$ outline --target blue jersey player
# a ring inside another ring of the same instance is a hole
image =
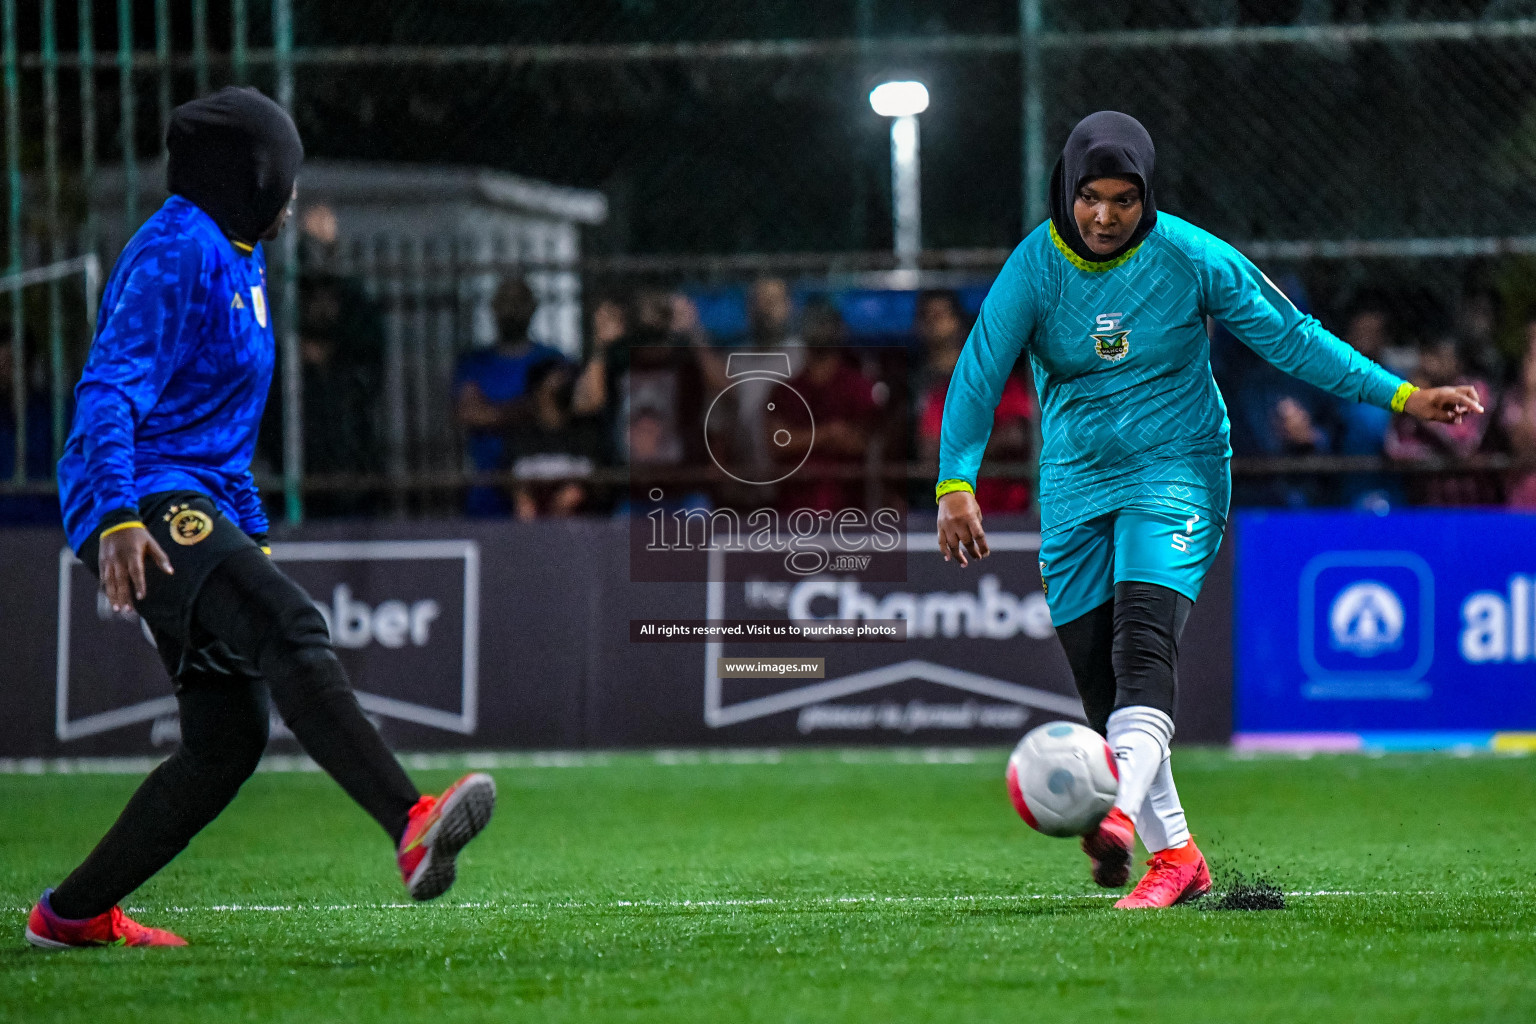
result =
[[[149,775],[97,848],[55,889],[46,889],[27,920],[26,939],[38,947],[183,945],[180,937],[127,919],[117,904],[171,860],[231,801],[262,755],[268,735],[270,701],[307,752],[392,836],[405,885],[415,899],[432,899],[453,883],[456,852],[489,821],[495,785],[486,774],[468,775],[440,797],[421,795],[362,713],[333,650],[324,620],[306,594],[273,565],[266,550],[267,521],[249,467],[276,357],[261,242],[277,237],[289,210],[303,153],[296,127],[283,109],[253,89],[229,88],[176,108],[168,131],[167,200],[125,247],[106,286],[96,336],[78,387],[73,427],[57,472],[68,542],[100,580],[113,609],[134,610],[150,630],[177,695],[182,740],[172,755]]]
[[[1018,358],[1027,355],[1041,400],[1043,439],[1040,467],[1041,582],[1089,721],[1113,747],[1120,779],[1116,807],[1083,843],[1100,886],[1126,885],[1135,832],[1152,855],[1151,869],[1117,908],[1163,907],[1199,896],[1210,888],[1209,870],[1188,829],[1170,768],[1178,639],[1224,533],[1230,493],[1228,420],[1209,365],[1208,319],[1216,320],[1274,365],[1339,397],[1446,423],[1483,410],[1470,386],[1419,390],[1362,356],[1298,310],[1256,267],[1225,242],[1154,206],[1152,140],[1139,122],[1123,113],[1104,111],[1087,117],[1074,128],[1052,175],[1050,218],[1017,246],[991,290],[957,363],[944,410],[940,457],[938,539],[945,556],[965,564],[988,553],[973,487],[1005,380]]]

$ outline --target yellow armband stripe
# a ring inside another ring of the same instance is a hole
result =
[[[145,525],[140,521],[134,520],[120,523],[102,531],[98,537],[98,541],[113,533],[132,528],[146,529]]]
[[[939,482],[936,487],[936,501],[940,499],[945,495],[952,492],[961,491],[969,492],[974,494],[974,487],[968,482],[961,479],[950,479]]]
[[[260,549],[264,554],[270,557],[273,550],[268,546],[262,546]]]
[[[1394,413],[1402,413],[1409,397],[1421,389],[1411,383],[1403,382],[1396,390],[1390,402],[1390,410]]]

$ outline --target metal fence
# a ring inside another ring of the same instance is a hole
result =
[[[487,341],[483,315],[463,298],[501,271],[568,275],[560,293],[579,333],[594,296],[648,282],[699,287],[775,271],[822,289],[985,282],[1023,232],[1043,217],[1045,181],[1061,140],[1083,113],[1114,106],[1142,118],[1159,144],[1159,204],[1233,241],[1268,268],[1306,280],[1319,311],[1339,313],[1367,289],[1403,297],[1405,331],[1450,315],[1467,290],[1494,291],[1502,303],[1496,339],[1515,358],[1536,290],[1526,259],[1536,252],[1536,1],[1524,0],[1158,0],[1134,5],[1058,0],[708,4],[695,0],[575,0],[557,5],[458,0],[334,4],[320,0],[3,0],[7,264],[4,292],[12,351],[12,491],[48,487],[28,471],[28,393],[43,376],[54,449],[87,343],[96,279],[82,272],[90,255],[109,268],[120,244],[155,206],[164,126],[174,104],[229,82],[253,82],[292,108],[312,157],[334,161],[496,169],[602,197],[602,213],[576,228],[576,247],[464,257],[453,235],[365,288],[382,315],[379,345],[392,369],[372,414],[386,438],[376,473],[400,490],[463,482],[464,465],[446,401],[455,355]],[[926,81],[934,102],[922,117],[923,252],[920,278],[893,276],[887,124],[867,106],[869,86],[893,75]],[[282,352],[281,471],[288,518],[303,515],[305,430],[325,429],[324,410],[304,410],[297,289],[302,269],[353,272],[287,234],[274,255]],[[343,241],[366,250],[379,234]]]

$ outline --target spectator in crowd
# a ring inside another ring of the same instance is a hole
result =
[[[1496,290],[1484,284],[1473,283],[1464,289],[1456,312],[1455,331],[1467,371],[1473,376],[1484,380],[1496,389],[1502,388],[1508,379],[1509,368],[1498,344],[1498,328],[1501,312],[1501,300]]]
[[[918,420],[922,417],[928,396],[936,385],[946,386],[965,341],[969,325],[958,294],[949,289],[931,289],[918,292],[914,310],[913,335],[919,347],[915,355],[918,361],[911,394],[918,405],[914,411]]]
[[[1227,401],[1230,423],[1230,442],[1234,455],[1241,458],[1275,458],[1327,452],[1327,433],[1324,428],[1332,402],[1331,396],[1280,371],[1243,344],[1222,325],[1211,322],[1212,371]],[[1326,491],[1325,482],[1313,476],[1239,474],[1233,480],[1234,505],[1301,507],[1320,503]],[[1308,297],[1299,276],[1281,275],[1276,285],[1304,314],[1310,311]]]
[[[747,333],[737,340],[737,345],[757,351],[769,351],[783,349],[794,351],[803,347],[803,342],[792,330],[794,306],[788,283],[782,278],[773,276],[760,276],[752,282],[748,289],[746,301]],[[800,356],[791,355],[795,361],[794,372],[798,373]]]
[[[491,472],[505,467],[507,460],[505,433],[528,415],[527,388],[528,373],[535,365],[564,358],[555,349],[533,341],[528,335],[538,304],[532,289],[521,278],[508,278],[497,289],[491,305],[499,336],[496,346],[469,353],[461,358],[456,373],[456,419],[465,433],[467,459],[475,472]],[[499,487],[475,486],[467,494],[466,514],[479,517],[506,517],[512,510],[507,493]]]
[[[954,365],[964,344],[968,327],[958,295],[950,290],[931,290],[918,293],[914,322],[914,334],[920,344],[923,363],[916,375],[917,454],[926,462],[937,463],[944,405]],[[993,431],[985,452],[985,459],[995,461],[1022,461],[1029,457],[1032,447],[1031,423],[1034,407],[1030,389],[1016,372],[1007,377],[994,418]],[[976,498],[984,513],[1022,513],[1030,509],[1031,489],[1027,479],[983,477],[977,481]],[[932,501],[931,487],[924,493],[924,499]]]
[[[302,371],[302,398],[306,427],[303,434],[305,475],[372,474],[383,470],[382,439],[378,421],[379,351],[382,326],[375,307],[351,283],[331,275],[308,275],[300,284],[299,352]],[[317,492],[307,497],[306,512],[314,517],[364,515],[372,509],[365,495],[355,492]],[[283,461],[280,378],[274,378],[269,404],[275,413],[263,416],[262,445],[271,464],[281,472]]]
[[[1404,323],[1436,322],[1443,316],[1435,307],[1433,301],[1414,295],[1402,296],[1369,287],[1361,291],[1349,305],[1343,336],[1362,353],[1405,379],[1412,377],[1418,368],[1419,349],[1413,337],[1404,332]]]
[[[328,204],[319,203],[306,206],[298,220],[300,234],[299,241],[301,266],[312,267],[324,265],[336,256],[340,234],[339,218]]]
[[[380,306],[367,295],[360,281],[323,269],[334,262],[339,243],[339,221],[330,206],[319,204],[308,206],[299,217],[300,266],[305,268],[299,283],[299,325],[302,389],[304,464],[305,476],[337,474],[378,474],[385,467],[380,393],[382,383],[384,322]],[[284,467],[283,415],[284,395],[281,374],[275,374],[259,433],[257,454],[262,470],[281,473]],[[375,509],[367,494],[355,491],[318,491],[306,495],[306,514],[317,517],[367,515]]]
[[[692,303],[662,289],[643,289],[625,306],[623,335],[602,339],[594,337],[593,353],[580,374],[573,401],[576,416],[598,416],[613,463],[628,464],[631,411],[646,410],[662,419],[658,450],[675,465],[705,465],[703,415],[718,388],[713,382],[724,376],[701,331],[686,321],[698,319]],[[682,315],[687,334],[674,331],[674,318]]]
[[[1507,482],[1507,501],[1510,506],[1524,510],[1536,510],[1536,317],[1525,324],[1526,351],[1520,366],[1520,373],[1504,398],[1499,416],[1499,421],[1516,465]]]
[[[762,275],[749,285],[746,303],[748,331],[734,346],[753,353],[783,352],[787,360],[790,377],[798,375],[805,366],[805,341],[792,330],[794,307],[789,287],[783,278]],[[752,467],[759,473],[775,456],[767,447],[764,413],[766,396],[772,380],[760,377],[747,380],[732,391],[735,407],[736,437],[723,440],[732,447],[739,464]],[[722,379],[715,382],[722,388],[728,383]],[[721,368],[721,378],[728,368]]]
[[[675,465],[678,455],[669,443],[668,426],[669,417],[662,410],[640,407],[631,412],[627,428],[630,465],[638,468]],[[656,487],[640,479],[630,494],[624,495],[616,505],[615,514],[619,516],[643,515],[657,509],[666,512],[710,509],[714,505],[708,494],[700,487],[690,484]]]
[[[604,296],[592,306],[590,343],[587,360],[582,366],[573,388],[573,412],[578,416],[603,417],[608,412],[609,398],[608,356],[613,345],[630,334],[634,311],[630,302],[611,296]],[[625,450],[625,444],[613,444],[612,449],[619,451]]]
[[[1344,456],[1382,456],[1392,417],[1388,410],[1363,403],[1349,403],[1333,399],[1332,404],[1332,453]],[[1362,296],[1351,311],[1341,336],[1362,355],[1380,363],[1385,353],[1395,347],[1393,324],[1389,304],[1373,295]],[[1402,485],[1394,475],[1380,472],[1347,474],[1341,480],[1339,499],[1346,505],[1383,514],[1404,500]]]
[[[588,480],[601,461],[603,444],[598,424],[590,418],[575,419],[572,412],[573,371],[564,359],[552,357],[529,368],[526,380],[526,414],[508,426],[505,437],[507,466],[514,478],[511,495],[514,514],[520,520],[569,517],[588,508],[593,494]]]
[[[26,432],[24,476],[29,481],[45,483],[53,478],[51,403],[38,373],[27,372],[27,389],[24,401],[24,420]],[[12,482],[16,469],[17,420],[15,413],[15,355],[12,340],[7,336],[0,343],[0,484]],[[0,494],[0,525],[58,525],[61,521],[58,499],[50,494]]]
[[[804,318],[805,366],[789,384],[806,401],[815,425],[814,444],[806,431],[789,429],[794,424],[769,411],[764,426],[780,464],[795,466],[804,456],[804,464],[782,486],[779,503],[787,511],[803,508],[829,511],[865,507],[865,481],[858,478],[844,479],[833,476],[837,471],[864,467],[881,408],[875,384],[853,365],[846,350],[847,327],[840,313],[831,303],[821,302],[808,307]],[[781,442],[772,439],[782,429]]]
[[[1394,460],[1406,463],[1434,461],[1440,459],[1461,460],[1476,454],[1482,446],[1491,416],[1468,416],[1459,424],[1428,424],[1400,414],[1395,416],[1385,441],[1385,453]],[[1415,503],[1442,506],[1459,506],[1497,503],[1497,486],[1488,476],[1472,473],[1423,473],[1410,477],[1409,492]],[[1492,405],[1492,392],[1487,382],[1464,372],[1455,336],[1442,333],[1428,336],[1420,348],[1419,370],[1413,382],[1423,388],[1466,384],[1473,386],[1485,408]]]

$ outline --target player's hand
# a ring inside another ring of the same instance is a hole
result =
[[[1469,385],[1421,389],[1411,394],[1404,405],[1404,412],[1423,421],[1459,424],[1468,413],[1481,414],[1485,412],[1475,388]]]
[[[146,579],[145,560],[147,555],[159,569],[168,575],[175,573],[166,554],[144,527],[132,527],[113,532],[102,539],[99,551],[100,578],[103,589],[114,611],[127,611],[133,607],[133,599],[142,600],[146,594]]]
[[[969,565],[969,558],[978,560],[990,555],[982,525],[981,511],[974,495],[967,491],[953,491],[944,495],[939,501],[938,524],[938,543],[946,561],[956,558],[962,567]]]

